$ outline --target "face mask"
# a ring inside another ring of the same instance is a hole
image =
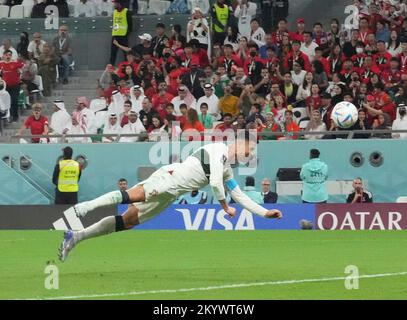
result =
[[[362,52],[364,51],[363,48],[356,48],[357,55],[358,54],[364,53]]]
[[[0,84],[0,90],[1,92],[4,88],[4,85],[2,84]]]
[[[251,50],[250,55],[251,57],[255,57],[256,56],[256,52],[252,51]]]
[[[406,109],[400,109],[399,112],[400,116],[403,117],[405,116],[407,112]]]
[[[168,59],[171,55],[170,53],[166,53],[165,52],[164,57]]]

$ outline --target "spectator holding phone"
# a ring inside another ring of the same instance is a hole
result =
[[[373,198],[372,194],[368,191],[364,189],[363,184],[362,178],[358,177],[353,180],[353,185],[354,191],[350,194],[348,196],[346,200],[347,203],[371,203],[373,202]]]

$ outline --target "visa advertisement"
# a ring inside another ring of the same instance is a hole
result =
[[[137,226],[136,229],[143,230],[161,229],[164,230],[276,230],[301,229],[301,220],[305,220],[310,221],[314,226],[315,212],[315,205],[309,204],[286,204],[282,205],[274,204],[265,204],[264,207],[268,209],[278,209],[283,212],[284,218],[279,220],[275,219],[267,219],[253,214],[246,210],[234,205],[237,209],[237,213],[235,217],[231,218],[224,212],[220,205],[172,205],[163,212],[150,220]],[[122,205],[118,207],[120,215],[125,212],[127,205]]]
[[[268,209],[279,209],[283,214],[283,219],[279,220],[273,219],[266,219],[250,213],[246,210],[234,205],[238,209],[235,217],[231,218],[223,211],[220,205],[172,205],[163,212],[152,219],[136,227],[136,229],[152,230],[156,229],[169,230],[294,230],[305,229],[326,230],[407,230],[407,204],[399,203],[373,203],[369,204],[265,204],[264,207]],[[118,207],[120,215],[126,210],[127,205],[122,205]],[[308,228],[304,228],[305,221]]]

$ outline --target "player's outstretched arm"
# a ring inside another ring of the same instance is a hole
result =
[[[269,210],[257,204],[241,191],[240,187],[239,187],[234,179],[226,181],[226,185],[229,190],[231,197],[239,204],[244,208],[253,213],[257,215],[261,216],[265,218],[274,218],[281,219],[283,216],[280,210],[275,209]]]

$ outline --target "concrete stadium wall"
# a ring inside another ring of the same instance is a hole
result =
[[[351,180],[355,177],[359,176],[368,181],[368,188],[373,194],[375,202],[394,202],[398,196],[407,195],[407,167],[404,162],[407,157],[407,141],[389,140],[338,140],[330,141],[286,141],[260,142],[258,146],[258,167],[255,174],[257,187],[260,188],[260,180],[266,176],[275,181],[278,168],[299,167],[308,159],[310,148],[318,148],[321,152],[321,158],[329,165],[329,180]],[[61,153],[62,145],[19,145],[5,144],[0,147],[0,159],[7,157],[10,165],[0,165],[0,204],[49,204],[54,194],[54,187],[51,182],[53,169]],[[72,145],[74,152],[74,156],[83,155],[88,159],[88,165],[84,171],[81,179],[79,197],[81,201],[90,199],[103,193],[117,188],[117,180],[123,177],[129,180],[129,185],[137,184],[138,180],[138,168],[143,167],[160,167],[160,164],[151,164],[150,156],[157,153],[157,145],[152,143],[137,143],[133,144],[88,144]],[[365,159],[364,164],[360,167],[353,167],[350,163],[351,154],[357,151],[361,152]],[[384,160],[380,167],[373,167],[369,162],[369,156],[376,151],[382,152]],[[299,195],[279,197],[279,203],[298,203],[300,199]],[[21,170],[20,165],[20,159],[23,155],[30,158],[31,167],[27,170]],[[249,172],[241,173],[235,168],[235,175],[240,185],[244,184],[245,175],[253,175]],[[341,195],[330,196],[329,202],[345,202],[345,196]],[[167,162],[172,152],[162,154],[163,159]],[[29,185],[33,187],[21,187]]]

